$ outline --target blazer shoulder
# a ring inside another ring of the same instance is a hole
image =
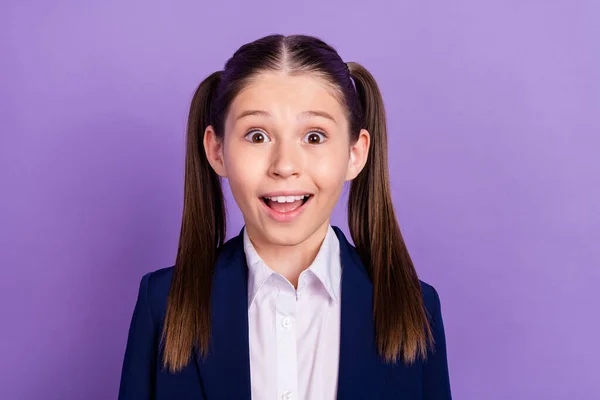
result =
[[[440,300],[437,290],[431,285],[421,281],[421,286],[423,299],[427,312],[431,330],[433,347],[428,350],[427,358],[423,365],[423,387],[422,399],[452,399],[448,367],[446,340]]]
[[[152,318],[156,321],[163,321],[166,313],[168,298],[175,267],[175,265],[159,269],[147,273],[142,277],[140,287],[140,294],[146,299]],[[232,263],[230,258],[234,257],[236,248],[242,251],[242,234],[232,238],[220,246],[217,251],[218,257],[215,268],[222,264],[225,268]]]
[[[174,266],[171,266],[146,273],[142,278],[142,287],[145,286],[148,305],[153,319],[158,320],[163,319],[166,312],[167,302],[173,274]]]
[[[421,286],[421,290],[424,303],[427,310],[430,315],[434,315],[440,312],[440,307],[441,307],[439,295],[435,287],[421,280],[419,280]]]

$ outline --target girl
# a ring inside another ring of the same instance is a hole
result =
[[[120,386],[119,399],[317,399],[374,399],[451,399],[440,299],[434,288],[418,279],[397,223],[390,193],[387,160],[386,119],[381,95],[373,76],[358,63],[345,63],[333,48],[315,37],[271,35],[242,46],[226,64],[224,70],[213,73],[200,84],[193,98],[188,121],[183,220],[175,266],[143,275],[129,333]],[[238,235],[225,243],[225,207],[220,178],[226,178],[246,224]],[[355,248],[338,228],[330,226],[330,216],[346,181],[351,181],[348,210],[349,226]]]

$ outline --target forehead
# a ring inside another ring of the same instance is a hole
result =
[[[240,93],[236,96],[231,105],[229,115],[234,117],[245,110],[252,109],[263,110],[270,113],[289,114],[295,114],[310,110],[324,111],[333,115],[338,122],[344,120],[345,111],[334,88],[325,80],[315,75],[304,74],[292,76],[282,72],[268,72],[259,74],[252,78]]]

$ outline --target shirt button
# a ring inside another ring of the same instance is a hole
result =
[[[293,323],[292,319],[288,317],[284,317],[281,322],[282,326],[286,329],[289,329],[293,324]],[[290,392],[285,392],[288,393]]]
[[[285,400],[291,400],[292,398],[292,392],[288,391],[285,391],[282,395],[282,399]]]

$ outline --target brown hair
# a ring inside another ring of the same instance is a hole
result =
[[[176,373],[188,364],[195,345],[201,356],[205,356],[209,347],[211,282],[218,252],[225,239],[226,222],[224,201],[220,178],[210,166],[203,147],[203,136],[207,126],[211,124],[220,140],[224,134],[224,120],[231,102],[256,74],[267,71],[284,71],[290,75],[312,74],[326,80],[339,96],[341,102],[346,108],[349,121],[351,142],[356,141],[362,127],[370,133],[370,145],[367,163],[362,171],[351,183],[348,206],[349,228],[358,253],[368,272],[374,286],[373,307],[378,349],[385,362],[395,362],[400,359],[407,364],[426,358],[428,346],[433,346],[433,339],[422,298],[420,283],[400,231],[393,207],[390,190],[387,157],[386,117],[381,94],[373,76],[357,62],[345,63],[333,48],[317,38],[303,35],[271,35],[241,46],[227,62],[224,69],[208,76],[198,87],[191,102],[187,129],[183,216],[177,256],[171,285],[161,343],[164,347],[162,366]]]

